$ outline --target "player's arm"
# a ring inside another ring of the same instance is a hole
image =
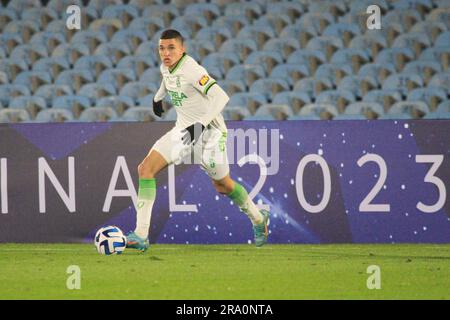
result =
[[[207,126],[211,121],[217,117],[224,108],[229,99],[228,95],[225,92],[216,82],[206,71],[203,67],[200,66],[193,71],[192,76],[192,84],[194,87],[196,89],[210,101],[209,106],[208,112],[200,119],[201,125]]]
[[[159,117],[161,117],[163,112],[164,112],[162,104],[162,100],[163,100],[167,93],[164,83],[164,81],[162,81],[160,87],[155,95],[153,99],[153,108],[154,114],[158,116]]]
[[[208,113],[204,115],[200,121],[202,124],[206,126],[221,113],[224,108],[229,101],[229,97],[223,89],[214,81],[208,89],[209,90],[205,93],[210,101],[210,105],[211,107],[208,111]]]

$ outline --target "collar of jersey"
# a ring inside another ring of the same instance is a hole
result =
[[[169,69],[170,74],[172,74],[180,67],[182,63],[185,59],[187,56],[186,52],[185,54],[184,52],[182,56],[180,59],[172,70]]]

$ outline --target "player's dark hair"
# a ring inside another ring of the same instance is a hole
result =
[[[164,31],[163,31],[160,37],[160,39],[178,39],[182,44],[184,43],[184,39],[182,35],[176,30],[172,29],[168,29]]]

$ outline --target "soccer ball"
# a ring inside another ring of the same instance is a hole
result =
[[[94,242],[98,252],[101,254],[106,255],[121,254],[125,250],[126,246],[127,240],[122,231],[118,227],[114,226],[107,226],[98,230],[95,236]]]

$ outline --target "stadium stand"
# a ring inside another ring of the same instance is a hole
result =
[[[161,31],[170,27],[179,29],[186,38],[186,47],[189,54],[206,68],[231,97],[223,113],[226,120],[365,119],[434,119],[449,118],[450,74],[450,2],[445,0],[381,0],[371,1],[327,0],[321,1],[255,0],[251,1],[219,0],[185,1],[171,0],[13,0],[4,2],[0,9],[0,122],[109,121],[160,121],[151,110],[151,101],[161,82],[157,44]],[[366,8],[375,3],[382,9],[382,30],[369,30],[366,25],[367,17]],[[65,9],[73,3],[81,7],[81,30],[69,30],[65,25],[67,14]],[[175,120],[176,114],[167,99],[168,111],[162,120]]]

